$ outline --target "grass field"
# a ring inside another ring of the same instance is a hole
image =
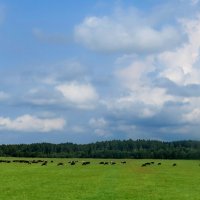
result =
[[[85,200],[200,200],[200,170],[199,161],[189,161],[151,160],[131,160],[127,159],[127,164],[124,165],[120,164],[120,160],[114,160],[118,163],[115,165],[99,165],[98,163],[103,160],[97,159],[84,159],[91,161],[91,165],[83,166],[79,162],[74,166],[67,164],[69,160],[65,159],[45,159],[55,161],[45,166],[41,166],[41,164],[30,164],[32,165],[16,163],[0,163],[0,200],[74,200],[78,199]],[[155,163],[162,162],[161,167],[155,164],[147,167],[141,167],[141,164],[150,161],[155,161]],[[66,166],[57,166],[57,162],[65,162]],[[177,167],[172,167],[172,163],[177,163]],[[5,159],[12,160],[12,158],[0,158]]]

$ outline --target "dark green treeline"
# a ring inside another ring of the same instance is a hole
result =
[[[166,142],[147,140],[138,140],[134,141],[130,139],[122,141],[118,140],[106,141],[87,144],[82,144],[64,143],[60,144],[42,143],[29,144],[7,145],[0,145],[0,156],[25,157],[49,157],[72,158],[133,158],[140,159],[144,158],[159,159],[200,159],[200,141],[186,141]]]

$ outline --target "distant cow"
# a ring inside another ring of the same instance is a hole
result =
[[[126,161],[121,161],[122,164],[126,164]]]
[[[47,161],[45,161],[40,165],[43,166],[47,166]]]
[[[74,165],[77,163],[75,161],[70,161],[72,162],[69,164]]]
[[[147,162],[141,165],[143,167],[148,166],[152,164],[152,162],[150,163],[151,162]]]
[[[65,164],[63,163],[58,163],[57,166],[63,166]]]
[[[171,166],[177,166],[177,164],[175,163]]]
[[[161,163],[158,163],[158,165],[161,165]]]
[[[43,166],[47,166],[47,162],[44,162],[40,165]]]
[[[82,165],[87,165],[91,163],[88,161],[84,161],[83,160]]]

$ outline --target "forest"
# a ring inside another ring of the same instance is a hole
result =
[[[105,141],[87,144],[83,144],[63,143],[59,144],[43,143],[7,145],[0,145],[0,157],[29,157],[66,158],[124,158],[145,159],[143,158],[152,159],[200,159],[200,141],[182,141],[166,142],[150,140],[130,140],[119,140]]]

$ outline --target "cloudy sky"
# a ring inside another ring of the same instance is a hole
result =
[[[57,143],[64,142],[87,143],[97,141],[115,139],[148,139],[165,140],[200,139],[200,8],[200,0],[120,0],[86,0],[59,0],[0,0],[0,143],[19,143],[50,142]]]

